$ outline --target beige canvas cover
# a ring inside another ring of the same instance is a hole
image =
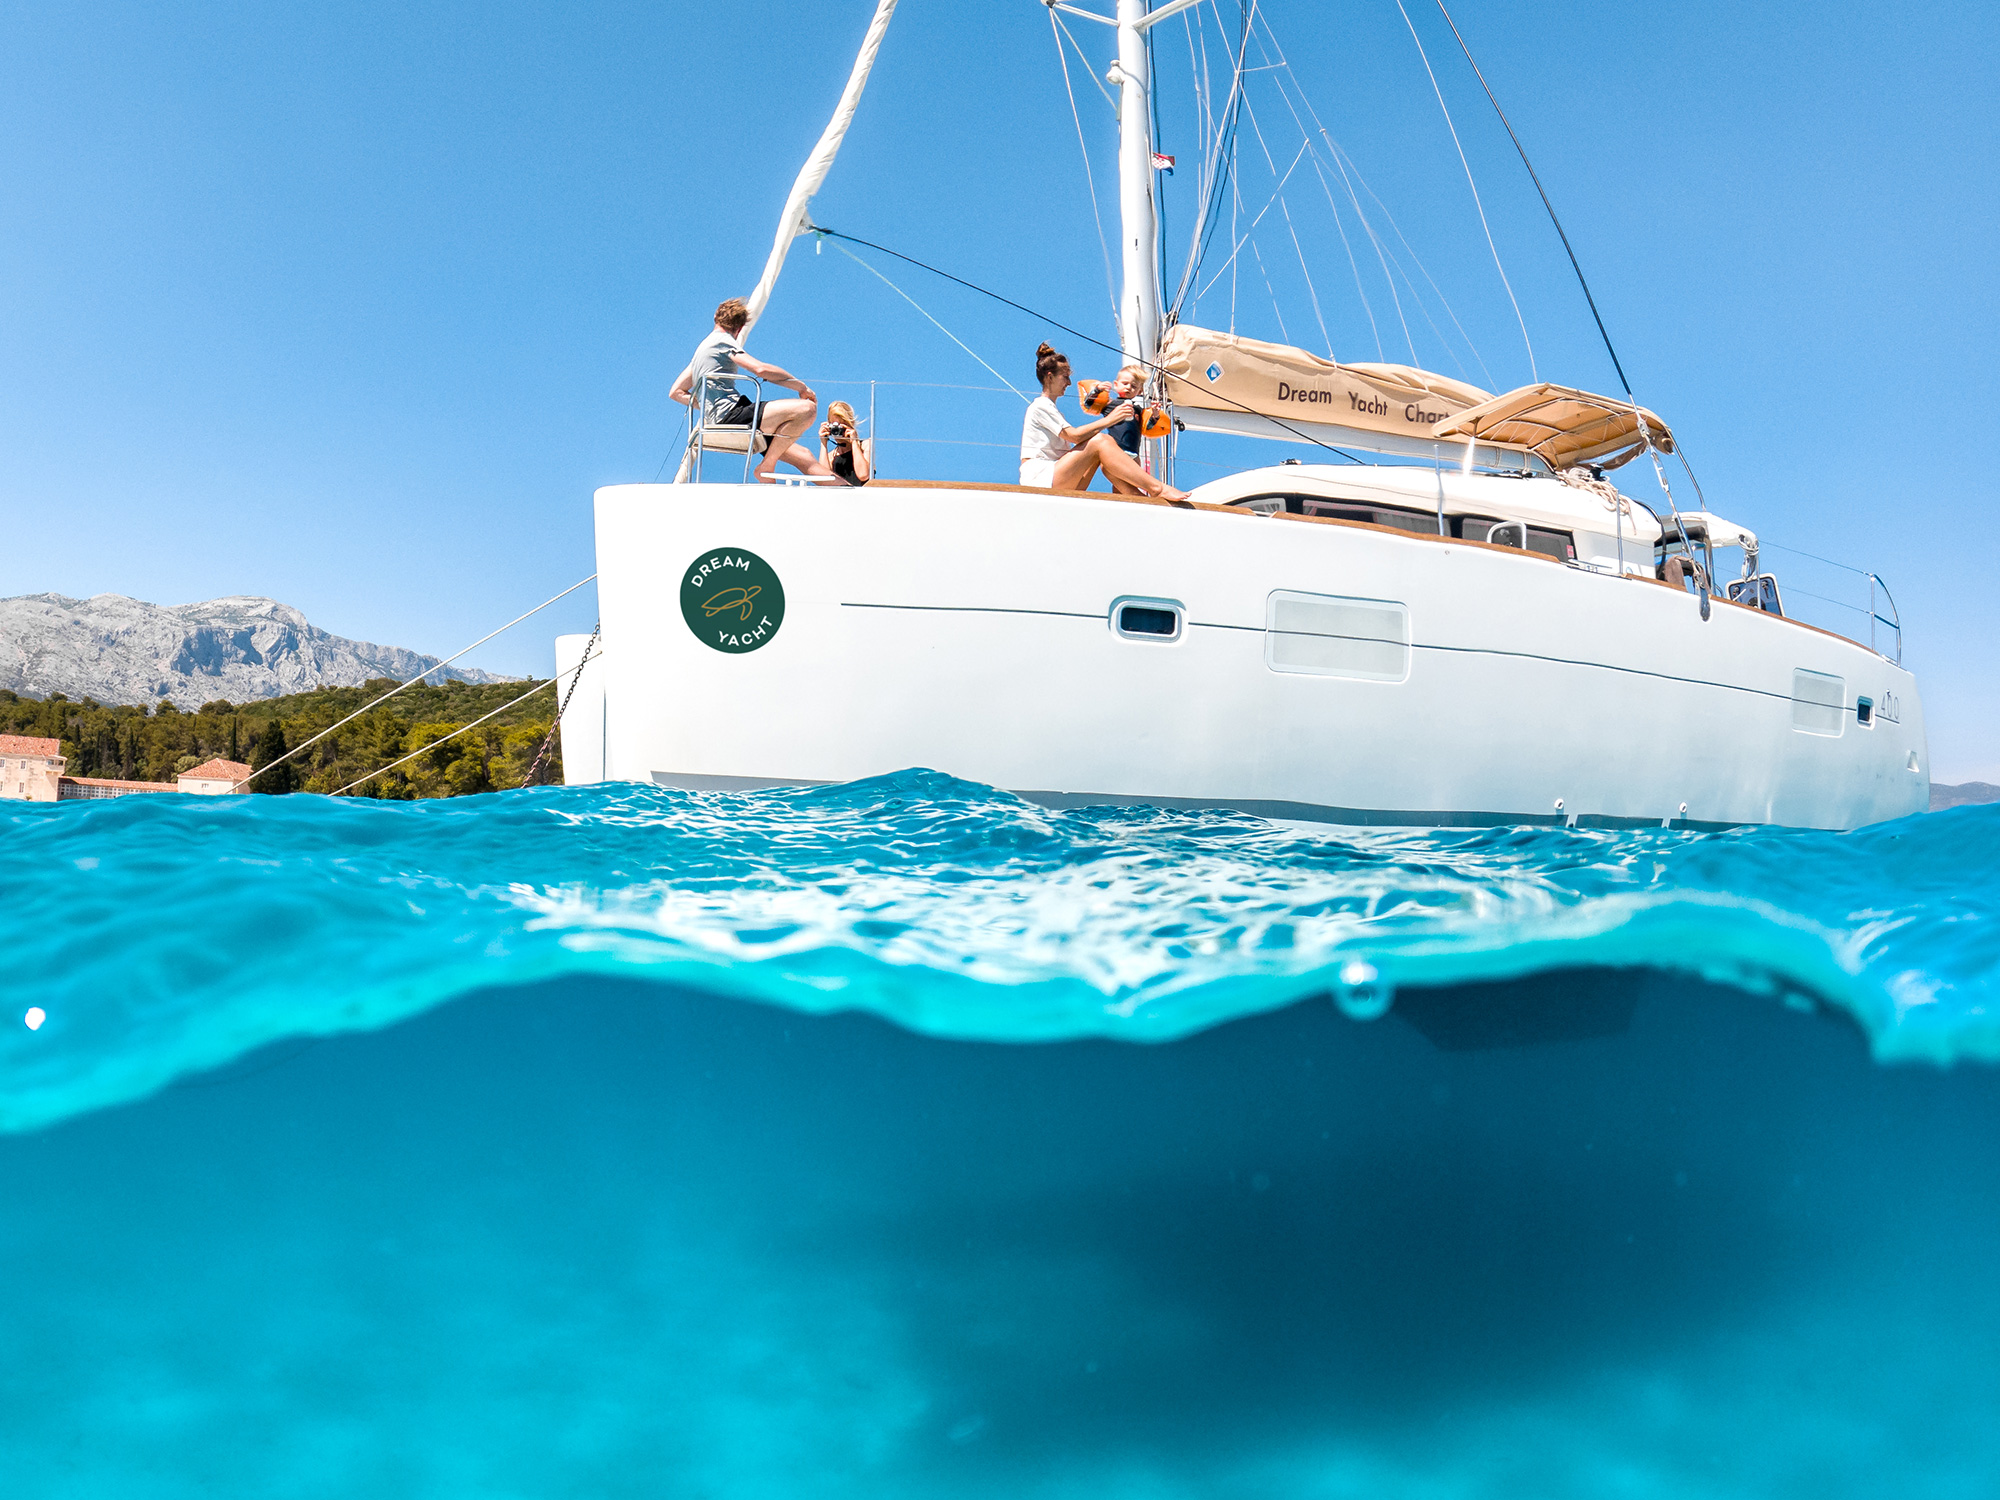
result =
[[[1408,366],[1389,364],[1341,364],[1292,347],[1177,323],[1162,343],[1158,362],[1165,377],[1163,394],[1171,404],[1341,426],[1428,440],[1451,418],[1490,399],[1487,392],[1464,382]]]
[[[1644,450],[1633,403],[1547,383],[1539,383],[1511,391],[1461,411],[1435,429],[1436,437],[1462,442],[1469,438],[1485,443],[1529,449],[1558,471],[1587,463],[1613,469]],[[1656,414],[1642,408],[1654,447],[1665,453],[1673,452],[1672,433]]]

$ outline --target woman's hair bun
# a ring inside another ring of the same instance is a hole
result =
[[[1038,346],[1037,352],[1037,357],[1054,353],[1053,347],[1045,341]]]

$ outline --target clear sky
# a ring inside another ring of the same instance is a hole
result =
[[[354,4],[0,5],[0,594],[118,592],[169,604],[245,592],[284,599],[333,632],[445,654],[592,570],[591,489],[655,475],[680,434],[665,393],[718,300],[754,282],[790,180],[838,96],[871,3]],[[1640,397],[1675,425],[1715,508],[1778,543],[1879,571],[1895,591],[1926,700],[1937,779],[2000,779],[1994,508],[2000,17],[1990,6],[1459,3],[1454,11],[1556,200]],[[1528,380],[1528,357],[1418,52],[1392,0],[1262,0],[1291,72],[1254,74],[1241,223],[1262,210],[1303,139],[1275,88],[1296,85],[1367,185],[1356,189],[1408,281],[1394,300],[1352,213],[1307,156],[1233,267],[1236,327],[1358,359],[1411,359],[1499,390]],[[821,222],[948,268],[1097,336],[1110,336],[1103,263],[1048,13],[1037,0],[904,0],[853,131],[815,210]],[[995,380],[859,265],[802,240],[751,347],[839,395],[866,398],[850,380],[992,387]],[[1544,378],[1614,392],[1615,378],[1534,192],[1434,10],[1407,0],[1461,135]],[[884,468],[905,475],[1011,477],[1020,403],[1007,393],[883,384],[876,392]],[[1017,314],[872,254],[870,260],[1017,385],[1046,334],[1092,374],[1112,361]],[[1199,149],[1187,27],[1159,29],[1162,146],[1183,164],[1165,185],[1169,264],[1185,258]],[[590,628],[588,590],[473,659],[495,671],[548,671],[553,633]],[[1077,105],[1110,212],[1112,117],[1073,57]],[[1187,447],[1184,480],[1281,456],[1277,445],[1213,440]],[[1864,602],[1851,577],[1775,550],[1766,557],[1795,588]],[[1231,274],[1203,295],[1198,321],[1229,324]],[[1112,55],[1108,30],[1070,22],[1097,73]],[[1629,493],[1658,497],[1637,465],[1618,475]],[[1220,95],[1220,32],[1205,31]]]

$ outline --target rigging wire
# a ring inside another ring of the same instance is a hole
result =
[[[1118,356],[1127,363],[1137,364],[1163,378],[1192,385],[1187,379],[1166,370],[1156,362],[1127,355],[1119,345],[1108,343],[1001,294],[888,247],[809,222],[805,232],[852,243],[895,258],[1000,303],[1073,337]],[[1279,418],[1271,417],[1244,404],[1211,392],[1213,398],[1223,400],[1240,411],[1261,417],[1303,442],[1336,454],[1356,465],[1365,462],[1347,451],[1304,432]]]
[[[1314,159],[1314,171],[1328,200],[1331,212],[1354,278],[1358,296],[1370,325],[1372,337],[1376,347],[1378,361],[1385,359],[1378,324],[1366,293],[1350,238],[1346,233],[1344,222],[1332,197],[1330,189],[1315,152]]]
[[[1289,62],[1266,18],[1259,44],[1267,58],[1275,54],[1278,60],[1272,67],[1291,79],[1291,87],[1298,92],[1298,100],[1294,101],[1282,78],[1274,78],[1273,85],[1304,137],[1310,141],[1313,133],[1299,113],[1302,105],[1330,151],[1341,151],[1326,131]],[[1476,364],[1480,367],[1488,385],[1496,384],[1475,344],[1458,318],[1448,299],[1401,229],[1393,214],[1349,158],[1346,168],[1375,202],[1411,260],[1415,263],[1457,330]],[[1352,271],[1356,279],[1357,291],[1374,332],[1378,359],[1385,357],[1381,348],[1379,330],[1346,234],[1341,214],[1319,160],[1319,153],[1316,145],[1313,152],[1315,171],[1349,257]],[[1407,271],[1402,271],[1403,276],[1425,317],[1439,337],[1441,344],[1463,373],[1464,367],[1450,341],[1446,339],[1430,314]],[[1385,275],[1391,280],[1392,296],[1394,292],[1393,279],[1385,265]],[[1343,175],[1344,183],[1352,194],[1352,183]],[[1395,260],[1395,256],[1388,256],[1387,260]],[[1402,270],[1398,260],[1397,269]]]
[[[1286,344],[1292,343],[1282,316],[1282,312],[1267,270],[1262,262],[1260,251],[1253,236],[1249,242],[1261,276],[1273,303],[1274,315],[1277,321],[1282,341]]]
[[[1232,174],[1231,185],[1231,239],[1235,241],[1242,207],[1240,185],[1240,178]],[[1238,286],[1239,280],[1232,255],[1230,303],[1229,333],[1234,336],[1237,328]],[[1196,296],[1198,306],[1199,292]]]
[[[1283,216],[1300,264],[1302,276],[1305,281],[1311,306],[1330,360],[1334,358],[1332,343],[1321,315],[1316,289],[1293,224],[1283,190],[1296,168],[1298,157],[1278,185],[1274,195]],[[1260,147],[1270,165],[1272,159],[1254,110],[1250,105],[1246,96],[1245,107]],[[1310,137],[1302,137],[1300,156],[1304,156],[1310,149]],[[1268,290],[1270,286],[1268,272],[1264,272]],[[1281,313],[1278,319],[1282,332],[1284,327]],[[1272,294],[1275,310],[1277,301],[1274,289]],[[1259,271],[1264,270],[1259,254]],[[1258,252],[1253,242],[1253,254]]]
[[[1374,202],[1412,262],[1416,264],[1463,340],[1474,361],[1480,368],[1488,386],[1497,386],[1498,382],[1493,377],[1476,345],[1451,306],[1449,300],[1409,241],[1389,208],[1350,160],[1356,179]],[[1425,316],[1435,331],[1436,326],[1406,270],[1403,275]],[[1439,330],[1440,339],[1448,350],[1452,347]],[[1392,254],[1391,258],[1401,271],[1401,263]]]
[[[886,276],[839,243],[835,248],[887,285],[984,368],[998,379],[1023,402],[1031,400],[1026,394],[1006,380],[1005,376],[987,362]]]
[[[1362,176],[1331,136],[1313,108],[1297,78],[1266,17],[1263,23],[1263,34],[1259,39],[1260,52],[1267,60],[1275,53],[1278,59],[1273,68],[1291,77],[1294,87],[1299,91],[1299,101],[1312,118],[1314,126],[1327,147],[1334,170],[1340,175],[1356,217],[1376,254],[1391,296],[1392,304],[1404,333],[1412,364],[1419,362],[1393,274],[1389,268],[1389,258],[1380,236],[1372,225],[1354,189],[1353,179]],[[1339,212],[1323,173],[1319,169],[1318,151],[1314,150],[1315,167],[1332,211],[1338,222]],[[1310,141],[1311,133],[1306,131],[1289,96],[1279,90],[1302,133]],[[1363,292],[1363,302],[1373,327],[1375,318]],[[1378,357],[1386,357],[1381,349],[1379,331],[1377,335]],[[1360,287],[1357,267],[1357,289]],[[1376,197],[1370,188],[1370,197]]]
[[[1378,259],[1403,331],[1412,364],[1420,362],[1396,283],[1399,274],[1449,358],[1464,372],[1454,347],[1438,327],[1411,276],[1368,219],[1354,187],[1357,181],[1388,221],[1397,238],[1433,290],[1490,385],[1494,383],[1476,347],[1442,291],[1388,209],[1357,166],[1332,137],[1316,113],[1267,17],[1260,16],[1261,30],[1256,39],[1265,64],[1245,71],[1271,71],[1284,77],[1274,77],[1273,85],[1304,138],[1311,142],[1313,134],[1298,112],[1302,105],[1324,143]],[[1339,231],[1346,240],[1339,207],[1332,194],[1315,145],[1313,151],[1314,167]],[[1356,266],[1357,290],[1373,328],[1375,319]],[[1254,128],[1261,134],[1253,106],[1246,104]],[[1298,96],[1296,104],[1283,83],[1287,77]],[[1376,329],[1378,358],[1385,358]]]
[[[1249,243],[1255,229],[1272,206],[1280,202],[1279,193],[1306,154],[1306,148],[1304,144],[1280,181],[1279,186],[1258,212],[1256,216],[1240,238],[1235,238],[1230,256],[1204,286],[1196,293],[1196,302],[1209,289],[1225,270],[1229,269],[1245,244]]]
[[[1442,0],[1437,0],[1438,5],[1495,111],[1509,135],[1542,200],[1567,254],[1626,395],[1633,395],[1631,384],[1625,374],[1574,250],[1562,226],[1550,199],[1519,138],[1473,57],[1463,36]]]
[[[1321,332],[1329,360],[1335,359],[1331,338],[1326,327],[1316,292],[1297,233],[1290,216],[1288,207],[1281,198],[1280,206],[1299,261],[1308,292],[1310,303]]]
[[[1197,157],[1196,200],[1201,202],[1206,190],[1206,180],[1201,174],[1205,168],[1214,126],[1211,97],[1210,76],[1202,9],[1198,5],[1181,14],[1189,47],[1190,67],[1196,102]]]
[[[1414,342],[1396,285],[1388,264],[1388,256],[1380,236],[1370,222],[1350,179],[1347,164],[1342,160],[1345,154],[1335,148],[1332,157],[1333,166],[1341,178],[1357,217],[1375,250],[1391,295],[1392,304],[1403,332],[1413,366],[1418,363]],[[1326,135],[1329,146],[1333,144],[1330,135]]]
[[[1258,0],[1253,0],[1244,14],[1240,41],[1233,60],[1230,93],[1225,102],[1221,123],[1215,133],[1203,179],[1206,185],[1205,198],[1195,218],[1188,258],[1169,311],[1169,319],[1176,321],[1220,221],[1220,188],[1224,178],[1234,179],[1234,172],[1229,170],[1229,144],[1235,137],[1237,119],[1243,99],[1244,67]],[[1217,23],[1221,30],[1219,9]]]
[[[1496,267],[1517,317],[1529,358],[1531,378],[1539,380],[1535,359],[1523,316],[1497,251],[1474,178],[1426,51],[1401,0],[1396,0],[1397,6],[1418,49],[1468,180],[1486,239]]]
[[[1105,272],[1108,300],[1114,327],[1118,320],[1118,303],[1116,286],[1108,251],[1108,242],[1103,223],[1099,198],[1095,185],[1090,155],[1077,107],[1062,38],[1070,34],[1052,6],[1048,10],[1061,68],[1083,159],[1085,174]],[[1080,63],[1084,61],[1082,50],[1069,35],[1070,44],[1077,49]],[[1086,62],[1085,73],[1096,81]]]
[[[1154,209],[1156,228],[1154,240],[1153,306],[1150,310],[1157,327],[1164,327],[1165,310],[1161,300],[1166,274],[1167,201],[1160,188],[1159,170],[1155,167],[1148,175],[1148,198]],[[1148,84],[1144,91],[1149,109],[1149,155],[1157,155],[1161,139],[1158,79],[1156,67],[1153,30],[1150,26],[1141,33]]]

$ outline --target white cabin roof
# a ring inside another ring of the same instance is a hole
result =
[[[1585,488],[1549,476],[1516,477],[1407,466],[1280,465],[1249,470],[1210,482],[1191,492],[1191,500],[1222,505],[1267,494],[1294,494],[1315,498],[1350,499],[1434,512],[1442,486],[1445,514],[1490,517],[1554,530],[1616,536],[1620,529],[1610,496],[1616,493],[1607,483]],[[1647,507],[1626,499],[1623,534],[1627,541],[1648,547],[1661,536],[1661,527]]]

